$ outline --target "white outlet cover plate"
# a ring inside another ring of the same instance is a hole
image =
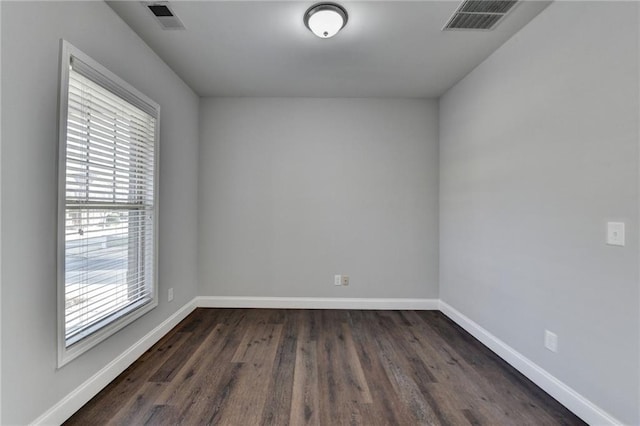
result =
[[[342,276],[340,275],[335,275],[334,278],[334,285],[337,286],[341,286],[342,284]]]
[[[545,336],[544,341],[545,347],[549,350],[553,352],[557,352],[558,348],[558,336],[554,333],[551,332],[547,330],[545,330]]]
[[[625,246],[625,224],[622,222],[607,222],[607,244],[614,246]]]

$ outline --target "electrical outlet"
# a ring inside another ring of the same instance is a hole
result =
[[[553,352],[557,352],[558,350],[558,337],[555,333],[548,331],[550,330],[545,330],[544,342],[544,346],[549,350]]]
[[[607,244],[614,246],[625,246],[625,224],[622,222],[607,222]]]
[[[343,285],[342,282],[342,276],[340,275],[335,275],[334,278],[334,284],[335,286],[339,286]]]
[[[341,285],[344,286],[348,286],[349,284],[349,276],[343,275],[342,274]]]
[[[169,288],[168,291],[168,302],[169,302],[173,301],[174,297],[174,293],[173,288]]]

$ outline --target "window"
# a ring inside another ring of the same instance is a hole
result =
[[[61,55],[60,115],[58,251],[58,320],[59,338],[58,365],[62,366],[153,308],[157,305],[156,264],[157,185],[159,106],[67,42],[62,40]]]

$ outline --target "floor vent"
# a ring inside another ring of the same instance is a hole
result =
[[[498,23],[518,2],[518,0],[464,0],[442,30],[493,30]]]
[[[169,5],[168,2],[143,2],[144,6],[151,12],[164,30],[184,30],[185,27],[181,20],[174,14]]]

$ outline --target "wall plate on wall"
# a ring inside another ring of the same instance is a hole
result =
[[[614,246],[625,246],[625,224],[622,222],[607,222],[607,244]]]

